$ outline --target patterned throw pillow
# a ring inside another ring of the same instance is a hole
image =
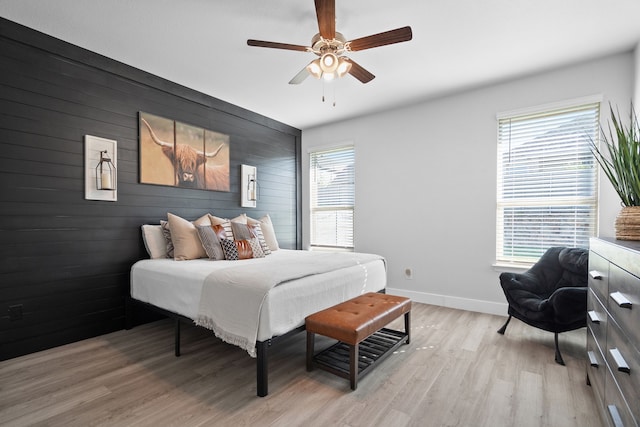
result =
[[[251,246],[253,253],[253,257],[256,258],[264,258],[265,254],[258,239],[257,238],[248,239]]]
[[[247,222],[249,225],[260,224],[262,233],[267,244],[269,248],[272,252],[278,250],[279,246],[270,216],[267,214],[257,220],[249,217],[247,217]]]
[[[168,221],[164,220],[161,220],[161,226],[164,238],[165,238],[166,243],[166,247],[167,257],[170,258],[174,258],[174,248],[172,240]]]
[[[255,223],[253,224],[249,224],[254,234],[257,238],[259,242],[262,249],[264,255],[270,255],[271,251],[265,240],[260,223]]]
[[[238,259],[240,260],[249,259],[253,258],[253,251],[249,240],[234,240],[238,254]]]
[[[212,225],[216,226],[217,225],[221,225],[225,230],[227,239],[233,239],[233,233],[231,223],[231,221],[225,218],[222,218],[214,216],[210,214],[208,214],[209,220],[211,224]]]
[[[238,251],[234,240],[230,239],[224,239],[220,241],[225,257],[225,259],[230,260],[238,260],[239,258]]]
[[[206,252],[209,259],[216,260],[225,260],[225,255],[223,250],[219,239],[213,226],[205,226],[197,226],[198,235],[201,241],[202,245]]]
[[[248,240],[252,238],[256,237],[252,229],[249,225],[231,221],[231,224],[233,235],[234,240]]]

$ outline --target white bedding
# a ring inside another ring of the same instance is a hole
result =
[[[378,291],[386,287],[386,268],[383,259],[370,262],[318,275],[310,276],[284,283],[271,289],[267,295],[261,310],[257,338],[261,341],[283,334],[303,324],[306,316],[366,292]],[[212,261],[203,259],[186,261],[175,261],[171,259],[158,259],[138,261],[131,269],[131,297],[192,319],[197,317],[203,284],[207,276],[215,270],[238,266],[242,263],[260,264],[278,259],[290,259],[296,256],[296,251],[281,249],[264,258],[236,261]]]

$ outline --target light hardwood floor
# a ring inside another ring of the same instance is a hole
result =
[[[182,357],[173,356],[173,324],[168,321],[161,321],[10,360],[0,363],[0,425],[5,426],[245,426],[520,426],[579,427],[600,426],[592,390],[585,382],[585,329],[561,334],[560,339],[566,367],[554,363],[553,334],[538,330],[513,319],[504,336],[495,333],[506,318],[414,303],[412,313],[412,341],[379,365],[372,373],[360,380],[356,391],[350,391],[348,381],[321,370],[305,372],[305,333],[294,336],[272,351],[270,363],[270,394],[262,399],[255,396],[255,360],[239,349],[221,342],[205,330],[187,325],[183,327]],[[402,330],[402,322],[398,320],[391,325]]]

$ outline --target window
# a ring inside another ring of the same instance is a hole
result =
[[[498,116],[498,151],[496,257],[497,263],[531,263],[536,261],[549,246],[562,246],[587,247],[589,238],[595,235],[597,220],[597,165],[590,149],[591,141],[597,143],[599,135],[599,101],[576,106],[531,114]]]
[[[312,248],[334,248],[353,249],[353,221],[355,194],[355,155],[353,146],[349,146],[322,151],[315,151],[310,153],[311,209],[311,230],[310,243]]]

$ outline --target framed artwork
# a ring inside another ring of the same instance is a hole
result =
[[[224,134],[146,113],[140,111],[139,116],[140,172],[140,183],[163,185],[218,191],[230,191],[229,156],[229,135]]]

